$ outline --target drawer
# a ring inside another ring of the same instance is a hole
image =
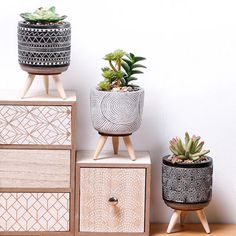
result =
[[[34,150],[0,149],[0,188],[70,188],[70,150]]]
[[[18,106],[0,105],[0,144],[14,144],[37,145],[71,145],[71,106]]]
[[[69,225],[70,193],[0,193],[0,231],[18,231],[16,232],[23,231],[69,231]]]
[[[143,233],[145,229],[144,225],[145,223],[145,190],[146,172],[145,168],[80,168],[80,195],[79,232],[122,232]],[[109,204],[109,199],[113,197],[118,199],[118,204],[114,206]]]

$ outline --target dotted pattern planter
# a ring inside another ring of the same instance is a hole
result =
[[[173,164],[164,157],[162,167],[162,187],[163,199],[166,201],[189,204],[209,202],[211,200],[212,192],[212,182],[213,166],[211,157],[209,162],[196,164],[186,164],[181,167],[181,164]]]

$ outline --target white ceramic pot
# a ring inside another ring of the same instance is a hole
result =
[[[144,99],[144,91],[141,87],[139,90],[130,92],[118,92],[104,91],[100,91],[95,88],[92,88],[90,94],[90,109],[92,122],[94,127],[99,133],[115,135],[127,135],[132,133],[136,131],[140,127],[142,118]]]

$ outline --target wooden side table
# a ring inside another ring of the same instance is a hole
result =
[[[151,164],[150,157],[148,152],[137,152],[137,160],[134,162],[128,158],[129,154],[126,152],[120,152],[118,156],[108,152],[102,152],[100,159],[95,161],[92,159],[93,155],[93,151],[77,151],[76,174],[76,186],[75,221],[75,235],[86,236],[108,235],[125,236],[129,235],[138,236],[149,236],[150,198],[150,184]]]
[[[50,97],[43,95],[22,99],[18,99],[15,93],[7,91],[1,91],[0,94],[0,235],[61,235],[65,236],[74,235],[74,197],[75,161],[75,132],[76,110],[76,96],[74,92],[67,91],[68,97],[66,102],[57,97],[56,92],[52,93]]]

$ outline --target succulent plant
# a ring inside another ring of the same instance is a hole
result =
[[[32,13],[21,13],[20,16],[26,21],[32,23],[45,23],[43,24],[51,23],[55,23],[63,20],[68,16],[60,16],[60,15],[56,13],[56,9],[55,6],[53,6],[48,9],[44,8],[41,7],[37,9],[37,10]]]
[[[132,53],[126,53],[122,50],[118,49],[111,53],[105,55],[104,59],[108,61],[109,63],[109,67],[106,67],[102,68],[102,74],[104,78],[105,79],[98,84],[100,90],[110,90],[113,88],[118,88],[129,86],[134,86],[129,83],[134,80],[138,79],[132,75],[144,73],[136,68],[147,68],[137,62],[141,61],[146,59],[144,57],[136,56]]]
[[[203,141],[200,142],[201,137],[193,135],[191,139],[189,135],[186,131],[185,136],[185,142],[184,142],[178,137],[174,138],[171,140],[170,141],[170,149],[173,154],[172,158],[172,162],[184,161],[185,160],[197,161],[202,157],[211,151],[209,150],[202,150],[204,143]]]

